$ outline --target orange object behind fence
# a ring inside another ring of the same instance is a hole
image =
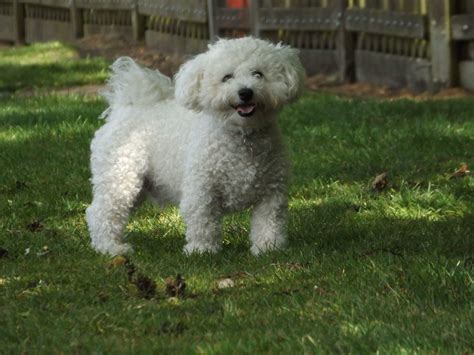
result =
[[[226,6],[229,8],[244,8],[248,6],[248,4],[247,0],[226,0]]]
[[[227,8],[238,9],[244,9],[248,7],[248,0],[226,0],[226,6]],[[248,34],[244,31],[240,30],[232,30],[227,33],[227,36],[234,37],[242,37],[247,35]]]

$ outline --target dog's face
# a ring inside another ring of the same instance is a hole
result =
[[[302,90],[304,74],[304,70],[297,55],[297,51],[286,46],[272,44],[268,42],[250,37],[230,40],[220,40],[209,48],[208,52],[199,55],[192,60],[184,64],[176,76],[175,96],[180,103],[193,110],[209,112],[213,115],[241,126],[259,126],[264,120],[274,117],[271,113],[276,111],[299,96]]]

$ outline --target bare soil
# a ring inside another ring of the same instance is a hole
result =
[[[132,40],[124,37],[111,35],[93,35],[78,40],[74,45],[81,57],[85,57],[100,56],[112,61],[122,56],[129,56],[142,65],[161,70],[159,71],[168,76],[174,75],[184,60],[183,58],[174,56],[165,55],[156,50],[145,47],[144,43],[136,43]]]

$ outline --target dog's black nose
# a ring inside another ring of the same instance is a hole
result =
[[[239,98],[244,102],[247,102],[251,100],[253,96],[253,90],[249,88],[243,88],[238,91]]]

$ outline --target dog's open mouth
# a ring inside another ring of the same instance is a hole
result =
[[[240,104],[233,106],[232,106],[237,112],[240,116],[245,117],[249,117],[253,115],[256,109],[256,104],[254,103],[242,103],[244,104]]]

